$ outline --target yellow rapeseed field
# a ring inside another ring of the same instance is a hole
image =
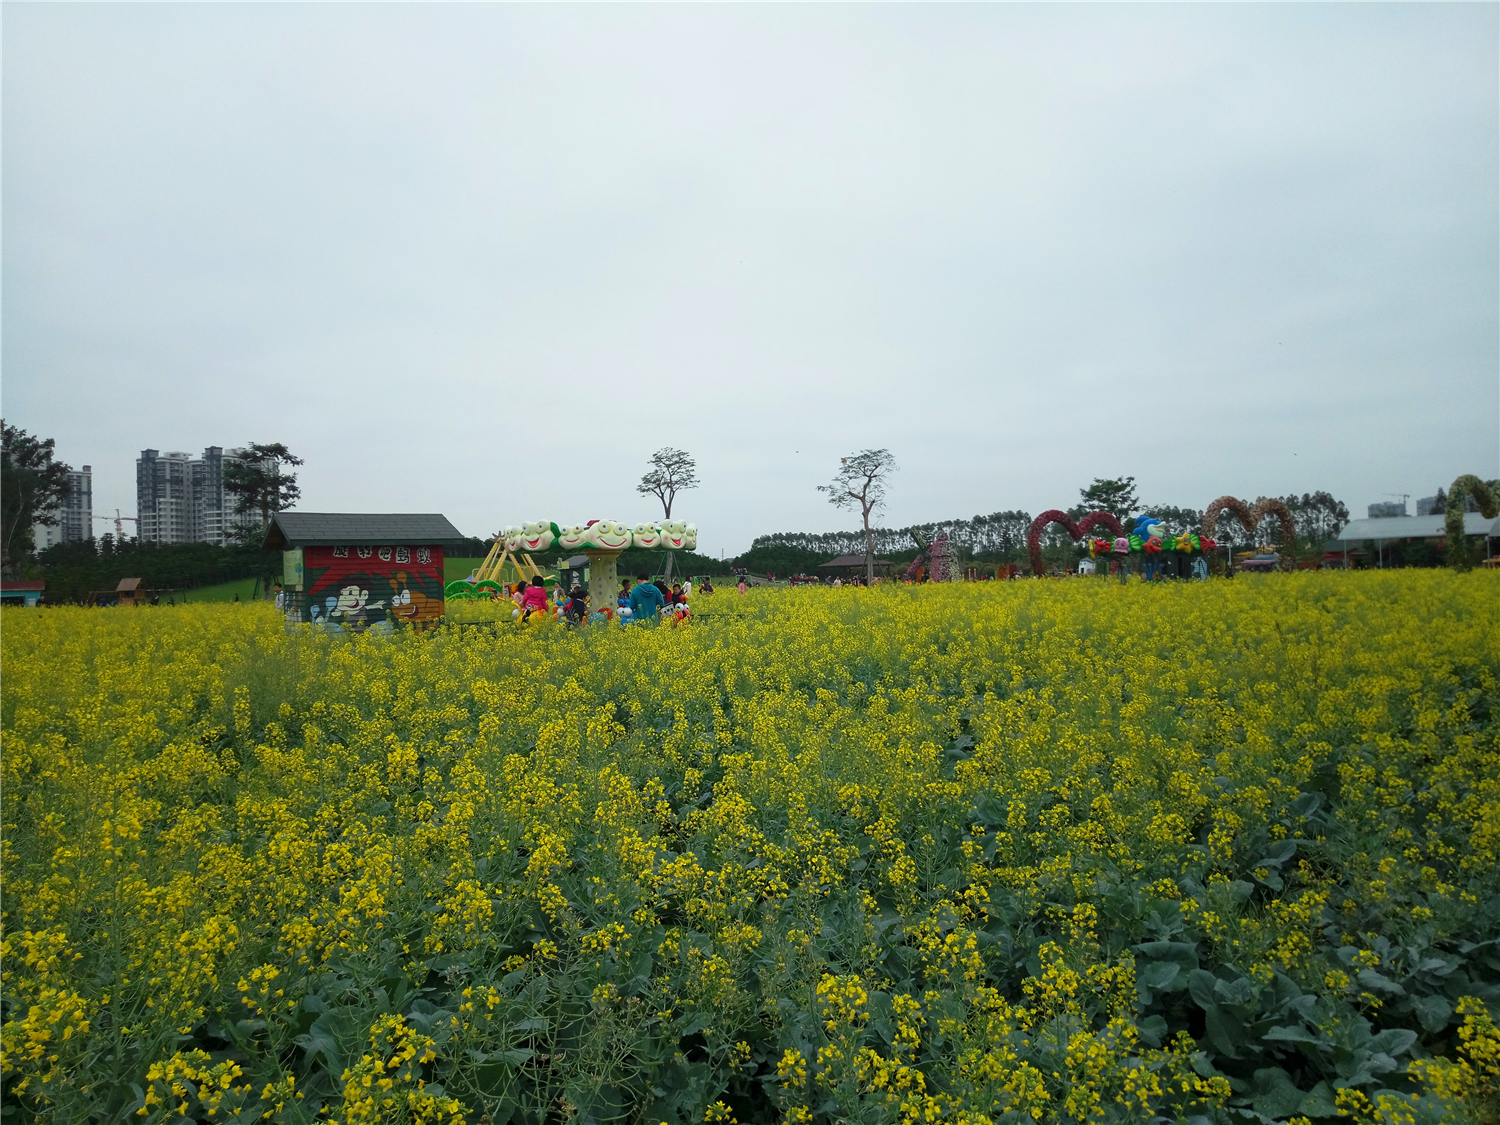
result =
[[[269,606],[3,613],[3,1107],[6,1120],[49,1122],[656,1122],[1381,1121],[1497,1121],[1500,977],[1500,575],[1405,572],[1248,576],[1206,584],[1128,585],[1086,580],[714,594],[686,627],[480,627],[358,638],[289,633]]]

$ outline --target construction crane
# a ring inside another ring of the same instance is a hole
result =
[[[122,542],[124,538],[123,533],[123,522],[137,522],[139,531],[139,521],[138,517],[124,517],[120,514],[120,510],[117,507],[114,517],[102,516],[94,516],[94,520],[103,520],[108,521],[112,518],[114,523],[115,529],[116,542]]]

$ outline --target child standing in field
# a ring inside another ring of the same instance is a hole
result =
[[[523,611],[522,621],[527,621],[533,612],[540,612],[545,613],[548,603],[547,595],[543,578],[539,575],[534,575],[531,580],[531,584],[524,592],[521,599],[521,607]]]
[[[570,624],[577,625],[582,623],[587,614],[587,605],[586,596],[580,585],[574,585],[570,593],[569,599],[565,607],[566,618]]]
[[[742,595],[746,593],[747,587],[746,579],[742,576],[739,580],[737,588],[738,593]]]

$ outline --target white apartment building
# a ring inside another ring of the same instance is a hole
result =
[[[92,517],[91,466],[85,465],[79,470],[70,470],[68,474],[69,495],[57,512],[59,523],[54,525],[38,523],[33,526],[34,549],[40,551],[59,543],[93,538]]]
[[[93,538],[91,466],[83,465],[81,469],[68,472],[69,495],[62,508],[59,530],[63,542],[77,541]]]
[[[62,541],[61,526],[39,523],[35,523],[32,528],[33,536],[33,550],[39,552],[56,545]]]
[[[223,490],[223,471],[226,465],[241,461],[244,450],[210,446],[197,459],[184,452],[163,452],[146,448],[137,460],[138,532],[141,542],[210,542],[224,546],[233,530],[240,525],[253,525],[257,517],[249,512],[243,517],[234,512],[235,500]]]

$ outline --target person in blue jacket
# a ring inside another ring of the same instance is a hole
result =
[[[648,575],[640,574],[636,586],[631,591],[629,597],[633,623],[657,618],[660,609],[665,601],[660,591],[650,581]]]

